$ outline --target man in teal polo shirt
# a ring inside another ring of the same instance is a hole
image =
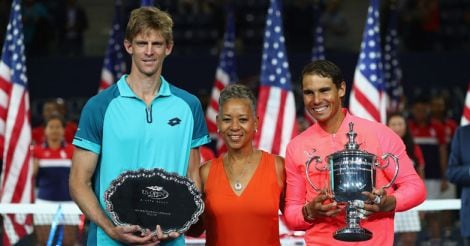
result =
[[[140,230],[139,226],[114,226],[105,209],[104,193],[114,179],[124,172],[130,170],[159,168],[191,178],[199,189],[199,146],[208,143],[210,140],[199,100],[193,95],[168,83],[161,75],[163,60],[171,53],[173,46],[172,30],[173,22],[168,14],[154,7],[143,7],[132,11],[126,30],[124,45],[132,60],[131,74],[122,76],[117,83],[89,100],[82,111],[78,130],[72,144],[78,147],[74,154],[69,183],[72,197],[90,221],[87,245],[154,244],[158,242],[167,245],[184,245],[184,237],[176,233],[165,234],[158,230],[156,235],[149,233],[139,234]]]

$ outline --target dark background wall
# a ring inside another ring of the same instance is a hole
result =
[[[65,58],[55,57],[42,57],[28,59],[28,75],[31,98],[36,99],[51,97],[71,98],[76,97],[89,97],[97,93],[102,63],[102,57]],[[408,94],[418,87],[430,88],[443,88],[456,86],[464,89],[470,80],[470,53],[444,53],[440,54],[416,53],[407,53],[400,57],[404,77],[403,83]],[[201,89],[210,90],[213,84],[218,57],[209,55],[201,55],[197,56],[168,56],[162,74],[171,82],[191,92],[196,93]],[[239,78],[242,79],[257,75],[260,69],[260,54],[248,54],[238,57],[238,70]],[[329,59],[338,64],[342,69],[348,85],[352,82],[358,54],[348,53],[329,54]],[[309,60],[310,54],[298,54],[289,56],[290,68],[294,83],[298,83],[299,75],[302,68]]]

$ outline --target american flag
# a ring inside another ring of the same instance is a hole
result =
[[[223,43],[223,47],[220,54],[218,68],[217,66],[214,84],[209,104],[206,110],[206,119],[209,132],[213,138],[217,138],[217,150],[219,156],[225,149],[223,141],[217,133],[216,118],[219,110],[219,106],[218,102],[221,91],[229,84],[237,81],[235,57],[235,28],[233,12],[230,6],[228,7],[226,28]]]
[[[401,110],[403,106],[403,88],[401,83],[402,77],[402,73],[399,62],[397,53],[399,41],[397,31],[397,9],[394,3],[390,6],[388,26],[387,32],[385,38],[385,42],[383,54],[384,54],[383,60],[384,68],[384,82],[387,95],[387,111],[392,112]]]
[[[461,120],[461,125],[465,125],[470,124],[470,83],[469,83],[467,92],[465,100],[465,103]]]
[[[110,35],[104,61],[103,67],[101,73],[101,79],[99,89],[101,91],[109,87],[126,72],[126,65],[123,48],[124,34],[122,23],[122,5],[121,0],[116,0],[115,5],[115,14],[112,23],[112,29]]]
[[[323,27],[321,23],[320,18],[322,13],[319,5],[319,1],[315,1],[313,7],[313,15],[314,21],[313,19],[314,29],[312,55],[311,61],[321,60],[325,60],[325,53]],[[306,108],[304,108],[304,117],[308,123],[309,124],[311,125],[315,123],[315,120],[311,114],[310,114]]]
[[[256,136],[255,143],[258,148],[276,154],[284,156],[287,143],[297,134],[296,115],[296,110],[293,91],[292,91],[291,78],[283,33],[280,0],[271,0],[268,11],[265,32],[260,81],[257,110],[259,117],[259,131]]]
[[[379,0],[371,0],[366,21],[360,53],[354,76],[354,83],[351,91],[349,107],[351,113],[360,117],[379,122],[385,122],[386,118],[386,97],[384,93],[383,77],[382,72],[382,63],[379,22]]]
[[[0,145],[3,163],[1,176],[0,180],[1,184],[0,191],[0,203],[32,203],[32,166],[30,149],[31,139],[30,111],[29,96],[27,85],[25,52],[20,0],[13,0],[12,4],[10,17],[0,63]],[[32,217],[30,216],[15,214],[17,215],[3,215],[3,222],[4,231],[3,240],[3,245],[11,245],[16,243],[22,237],[32,232]]]
[[[154,5],[154,1],[152,0],[141,0],[141,6],[152,6]]]

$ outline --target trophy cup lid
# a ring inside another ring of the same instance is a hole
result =
[[[367,152],[359,149],[360,144],[358,144],[356,140],[357,134],[354,130],[354,124],[353,122],[349,122],[349,129],[348,133],[346,133],[347,138],[348,136],[348,141],[345,145],[344,149],[340,151],[338,151],[328,156],[328,158],[335,158],[345,156],[353,155],[370,156],[374,156],[374,155]]]
[[[359,148],[359,144],[357,144],[356,140],[357,134],[353,129],[354,124],[355,123],[351,122],[349,124],[349,132],[346,134],[348,138],[348,142],[345,146],[345,150],[358,150]]]

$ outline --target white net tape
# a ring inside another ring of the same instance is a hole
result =
[[[60,205],[64,214],[71,214],[78,215],[82,214],[81,210],[74,204],[17,204],[1,203],[0,206],[0,214],[40,214],[42,213],[55,214],[59,206]],[[427,200],[420,205],[411,210],[426,211],[451,210],[460,210],[461,206],[461,202],[460,199],[442,199],[438,200]]]

